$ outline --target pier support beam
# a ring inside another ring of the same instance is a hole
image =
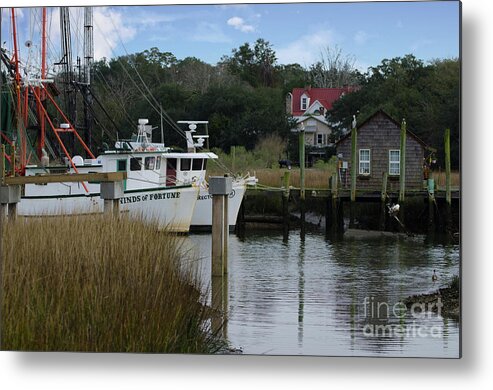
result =
[[[446,199],[445,208],[445,227],[446,231],[451,231],[452,227],[452,213],[451,204],[452,200],[451,191],[451,165],[450,142],[450,129],[446,129],[444,135],[444,141],[445,163],[445,168],[446,182],[445,186],[446,188],[446,192],[445,201]]]
[[[357,168],[358,163],[357,152],[357,136],[356,119],[354,119],[352,128],[351,133],[351,178],[350,201],[350,205],[349,212],[350,216],[349,227],[352,228],[354,227],[354,215],[356,199],[356,190]]]
[[[300,177],[300,208],[301,228],[300,233],[303,238],[305,234],[305,130],[303,126],[299,132],[299,155]]]
[[[401,125],[400,144],[400,169],[399,182],[400,186],[399,191],[399,203],[405,202],[405,197],[406,175],[406,146],[407,128],[405,119],[404,118]]]
[[[383,231],[386,229],[387,212],[387,208],[386,204],[387,200],[387,193],[388,173],[383,171],[381,196],[380,225],[380,230]]]
[[[124,185],[123,181],[117,181],[113,182],[101,182],[100,196],[104,201],[104,213],[108,215],[112,215],[115,217],[119,217],[120,211],[120,200],[124,194]]]
[[[428,227],[427,231],[429,238],[433,239],[436,231],[436,219],[435,215],[436,211],[435,209],[436,203],[434,194],[434,190],[435,184],[433,179],[428,179]]]
[[[232,177],[210,177],[209,182],[209,192],[212,196],[212,238],[211,261],[211,273],[212,277],[221,277],[227,274],[228,265],[227,265],[229,226],[227,210],[228,210],[228,197],[232,189]]]
[[[5,211],[7,208],[8,218],[10,222],[14,221],[17,217],[17,204],[21,199],[21,185],[0,185],[0,200],[2,216],[5,216]]]
[[[289,207],[290,185],[290,171],[284,172],[283,181],[282,205],[283,221],[283,239],[286,240],[288,239],[289,231],[289,223],[290,219],[289,212]]]

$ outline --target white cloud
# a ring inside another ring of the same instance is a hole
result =
[[[221,29],[218,25],[212,23],[206,22],[202,22],[197,25],[196,30],[192,37],[192,40],[198,42],[221,43],[231,42],[231,40]]]
[[[93,7],[94,37],[94,51],[95,61],[104,57],[110,58],[114,56],[113,52],[116,47],[133,39],[137,32],[135,28],[127,24],[126,23],[122,13],[108,7]]]
[[[244,20],[240,17],[235,16],[229,19],[228,19],[227,23],[228,25],[233,27],[236,29],[245,33],[253,32],[256,30],[255,29],[252,25],[246,24]]]
[[[300,38],[277,50],[276,51],[279,63],[284,64],[298,63],[303,66],[309,66],[319,60],[321,54],[325,48],[333,43],[333,32],[329,30],[322,30],[315,33],[305,35]]]
[[[364,31],[360,30],[355,33],[354,38],[353,38],[356,43],[356,44],[361,45],[365,44],[368,41],[369,37],[369,35]]]

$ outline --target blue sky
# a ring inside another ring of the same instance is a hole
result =
[[[364,71],[369,66],[378,65],[382,59],[400,56],[410,53],[426,61],[436,58],[449,58],[459,56],[459,3],[455,1],[425,2],[318,3],[199,5],[151,6],[116,6],[98,7],[94,9],[95,31],[95,49],[97,57],[108,57],[141,51],[156,46],[162,51],[172,52],[179,60],[191,55],[214,65],[223,55],[231,55],[231,50],[247,42],[254,43],[256,39],[263,38],[271,43],[281,64],[298,63],[303,66],[308,66],[320,59],[320,53],[328,46],[341,48],[344,54],[353,55],[357,67]],[[36,19],[39,12],[24,8],[18,14],[19,29],[27,38],[20,37],[21,43],[30,38],[36,42],[36,33],[32,36],[28,21]],[[53,9],[49,12],[51,23],[52,49],[55,53],[59,44],[58,11]],[[10,23],[4,10],[2,36],[4,41]],[[71,16],[74,24],[77,19],[82,20],[81,10],[73,7]],[[81,41],[74,38],[74,49],[81,51]]]

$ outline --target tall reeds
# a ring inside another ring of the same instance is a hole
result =
[[[192,267],[182,265],[192,263],[176,238],[160,231],[154,226],[125,218],[115,219],[102,216],[42,218],[22,220],[7,224],[4,235],[4,255],[2,263],[2,290],[1,346],[2,350],[124,352],[211,353],[221,347],[221,342],[209,329],[211,311],[203,303],[197,275]]]

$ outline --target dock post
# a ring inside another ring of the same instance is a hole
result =
[[[332,181],[331,185],[332,191],[332,218],[331,216],[332,222],[332,230],[335,234],[339,233],[340,227],[340,219],[339,221],[340,214],[340,210],[339,210],[342,206],[339,201],[338,190],[338,175],[333,173],[332,177]]]
[[[436,229],[435,212],[435,205],[434,188],[435,186],[434,179],[428,179],[428,236],[433,237]]]
[[[228,201],[228,197],[232,189],[232,177],[227,177],[216,176],[209,179],[209,194],[212,195],[212,237],[211,260],[211,273],[212,277],[223,276],[227,273],[227,249],[229,230],[228,217],[225,211],[229,207],[224,205]]]
[[[452,220],[451,215],[451,203],[452,199],[451,194],[451,166],[450,143],[450,128],[445,129],[444,138],[445,163],[446,186],[446,212],[445,225],[446,229],[450,229]]]
[[[407,132],[405,119],[404,118],[401,125],[400,144],[400,173],[399,182],[400,186],[399,193],[399,202],[405,202],[406,166],[406,134]]]
[[[356,190],[357,168],[357,134],[356,121],[354,118],[351,133],[351,179],[350,202],[350,218],[349,225],[351,228],[354,227],[354,216],[356,196]]]
[[[290,190],[289,186],[290,180],[290,171],[285,171],[283,178],[283,187],[284,189],[282,195],[282,202],[283,224],[283,237],[285,241],[288,238],[289,232],[289,200]]]
[[[17,217],[17,204],[21,199],[21,185],[0,185],[0,199],[2,218],[5,216],[5,211],[7,208],[8,217],[8,221],[11,222],[15,221]]]
[[[124,181],[118,181],[116,182],[101,182],[100,196],[104,201],[104,213],[107,215],[112,215],[115,217],[119,217],[120,211],[120,200],[124,194]]]
[[[388,172],[383,172],[382,183],[381,198],[381,202],[380,223],[380,231],[384,231],[386,227],[387,209],[386,205],[387,195]]]
[[[303,125],[299,132],[299,154],[300,176],[300,206],[301,228],[301,235],[304,236],[305,232],[305,130]]]
[[[228,282],[227,276],[228,270],[228,242],[229,232],[228,209],[228,197],[232,190],[232,178],[227,176],[216,176],[209,178],[209,194],[212,195],[212,237],[211,260],[211,299],[212,307],[214,311],[212,321],[212,329],[215,334],[221,330],[224,337],[226,336],[227,330]]]
[[[326,201],[325,225],[326,232],[326,236],[329,236],[332,230],[332,225],[334,222],[332,216],[332,191],[333,193],[332,184],[332,176],[330,176],[328,180],[328,195]]]
[[[400,161],[399,184],[399,198],[398,198],[400,206],[400,218],[402,223],[405,224],[405,199],[406,177],[406,148],[407,130],[407,126],[406,121],[407,120],[403,119],[401,124],[400,143]]]

